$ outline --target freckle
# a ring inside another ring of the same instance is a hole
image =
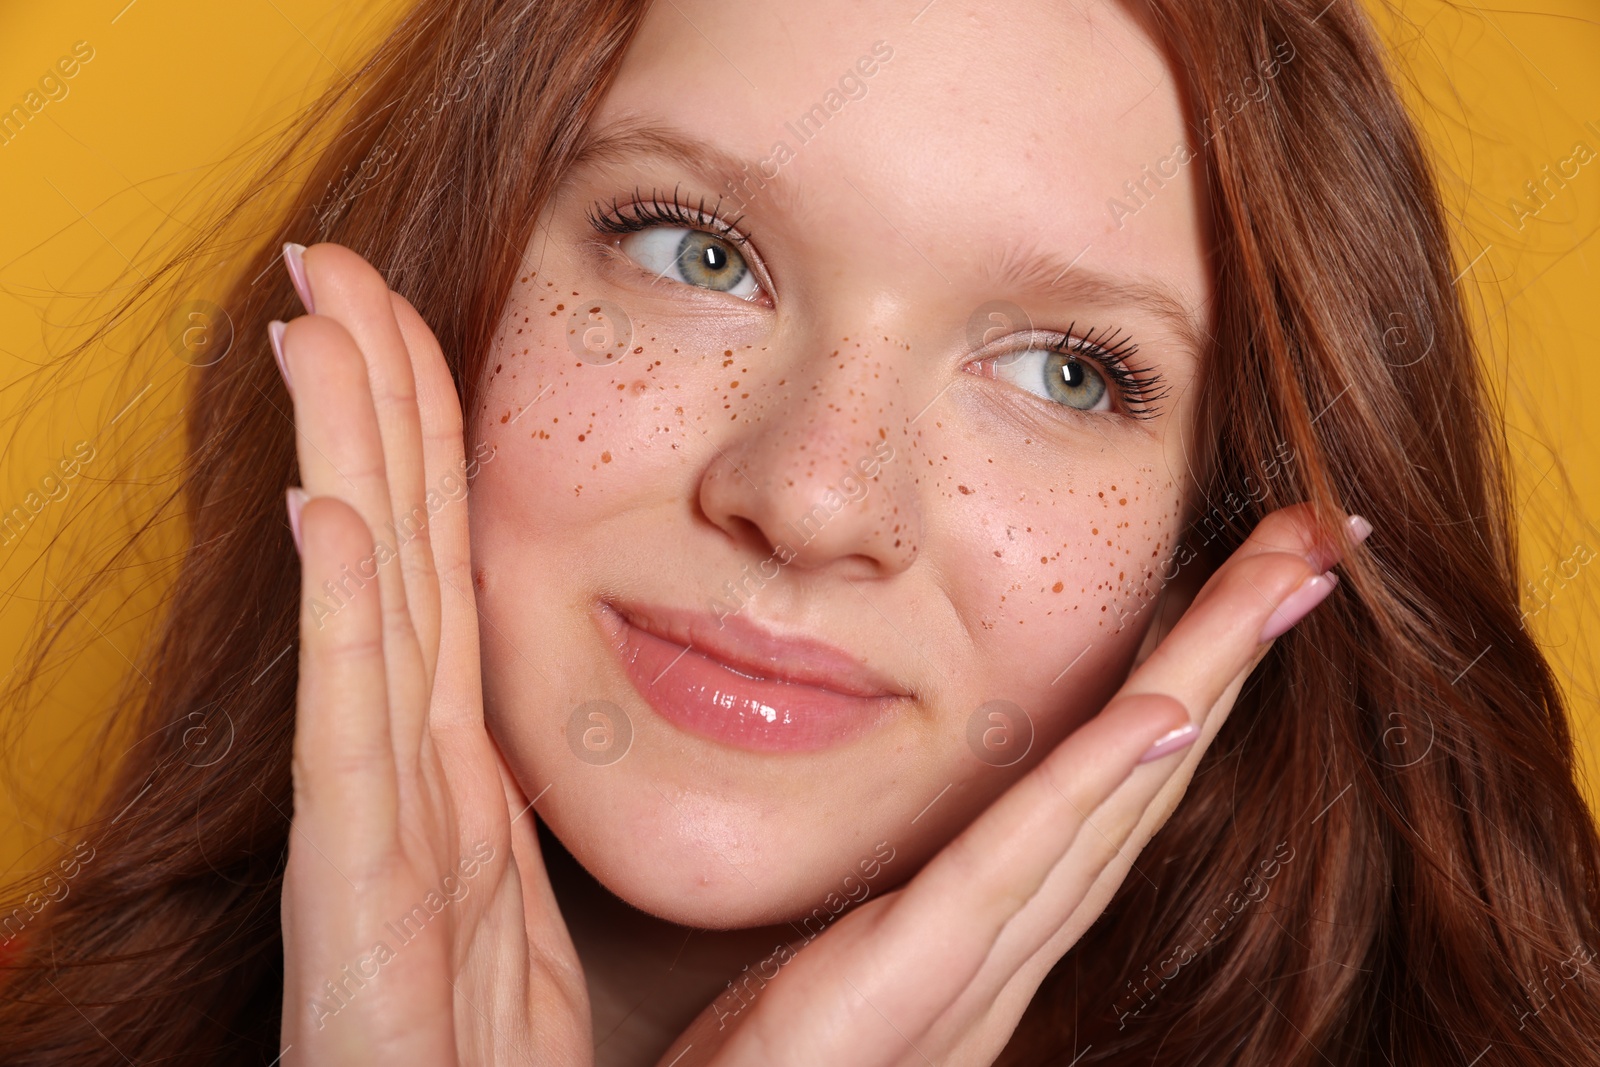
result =
[[[564,304],[558,303],[556,306],[557,310],[564,310]]]
[[[1063,591],[1064,586],[1063,582],[1057,581],[1052,588],[1053,593],[1059,593]]]
[[[1119,505],[1126,506],[1128,502],[1126,498],[1119,498]]]
[[[510,416],[510,412],[509,410],[501,417],[500,422],[503,424],[507,422]]]
[[[581,442],[586,439],[586,434],[579,434],[577,439]],[[1107,543],[1110,544],[1109,540]]]
[[[964,485],[958,485],[957,488],[960,493],[964,495],[970,495],[973,491]]]
[[[486,587],[486,571],[480,568],[474,572],[474,585],[481,590]]]
[[[602,463],[610,463],[612,458],[610,453],[607,451],[602,453],[601,458]]]

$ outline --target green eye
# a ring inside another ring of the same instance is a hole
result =
[[[659,276],[685,284],[748,299],[757,292],[756,278],[742,255],[732,242],[703,230],[672,226],[653,226],[625,236],[617,246],[642,266]]]
[[[690,283],[725,292],[733,290],[749,273],[741,255],[719,238],[701,231],[690,231],[680,242],[677,259],[680,272]]]
[[[1099,371],[1073,357],[1057,353],[1051,353],[1044,362],[1043,377],[1053,399],[1068,406],[1083,410],[1101,410],[1104,401],[1104,409],[1109,409],[1109,392],[1106,381]]]
[[[1092,363],[1078,358],[1073,354],[1035,348],[994,358],[994,377],[1007,381],[1035,395],[1073,409],[1087,411],[1111,411],[1113,406],[1111,392],[1104,373]]]

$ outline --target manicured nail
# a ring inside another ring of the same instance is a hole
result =
[[[1194,742],[1198,735],[1197,727],[1191,722],[1162,736],[1144,753],[1138,762],[1147,763],[1187,747]]]
[[[307,313],[314,313],[314,305],[308,278],[303,260],[305,246],[294,243],[286,243],[283,247],[283,256],[288,273]]]
[[[1373,531],[1373,525],[1361,515],[1351,515],[1345,522],[1353,544],[1363,543]]]
[[[286,386],[292,391],[292,382],[283,351],[283,343],[286,326],[283,321],[273,320],[267,326],[269,338],[276,363]]]
[[[1338,577],[1331,571],[1308,578],[1279,605],[1268,619],[1259,639],[1262,644],[1273,640],[1289,630],[1324,600],[1338,583]]]
[[[289,487],[286,493],[286,505],[289,523],[297,554],[302,552],[300,520],[303,506],[309,498],[307,493],[300,487]]]

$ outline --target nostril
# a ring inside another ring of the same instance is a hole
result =
[[[743,547],[765,549],[770,548],[766,534],[756,522],[740,516],[731,516],[726,527],[731,536]]]

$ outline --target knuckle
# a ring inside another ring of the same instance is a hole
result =
[[[1241,561],[1231,584],[1237,587],[1247,587],[1250,593],[1259,597],[1264,603],[1264,609],[1269,611],[1306,579],[1320,572],[1303,556],[1285,551],[1268,551]]]
[[[1245,546],[1253,552],[1278,552],[1306,556],[1316,548],[1319,540],[1319,524],[1313,507],[1305,502],[1274,511],[1263,519],[1246,540]]]
[[[383,639],[366,620],[354,620],[352,625],[340,626],[339,613],[323,621],[327,624],[319,628],[313,623],[309,633],[303,628],[308,656],[308,672],[313,674],[330,669],[338,670],[383,659]]]
[[[314,272],[320,282],[327,283],[346,295],[369,296],[376,290],[385,294],[389,291],[386,283],[374,266],[358,253],[347,247],[331,241],[310,246],[303,255],[308,272]]]

